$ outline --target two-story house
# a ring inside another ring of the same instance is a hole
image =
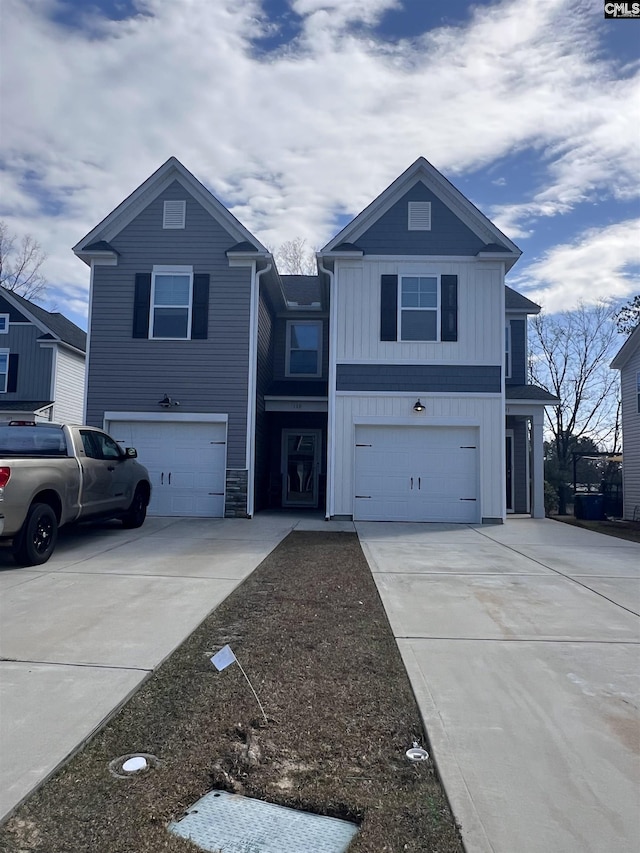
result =
[[[172,157],[73,248],[91,268],[90,332],[86,422],[106,427],[119,441],[134,445],[153,476],[152,515],[250,516],[261,508],[321,508],[329,518],[478,522],[503,519],[508,510],[543,515],[542,411],[554,398],[526,384],[526,316],[539,308],[504,285],[504,276],[520,255],[519,249],[422,157],[319,252],[317,276],[280,276],[270,252],[190,173]]]
[[[623,513],[625,520],[640,521],[640,324],[634,329],[620,349],[611,363],[611,367],[620,370],[622,421],[623,463]]]
[[[0,424],[16,420],[46,420],[60,422],[80,423],[83,416],[85,376],[86,333],[59,312],[50,312],[12,291],[0,289]]]

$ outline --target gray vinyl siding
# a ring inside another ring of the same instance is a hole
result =
[[[510,319],[511,337],[511,376],[505,379],[506,385],[526,385],[527,377],[526,350],[526,320],[522,319]]]
[[[18,354],[17,391],[10,393],[4,393],[0,395],[2,401],[9,402],[21,400],[30,401],[51,401],[52,383],[52,347],[43,347],[38,343],[38,339],[43,333],[40,329],[29,323],[11,323],[7,334],[0,335],[0,348],[10,350],[10,354]],[[0,313],[9,313],[2,310]]]
[[[528,447],[527,436],[527,419],[523,417],[507,417],[506,422],[507,429],[513,430],[513,508],[515,513],[526,513],[528,505],[528,492],[529,488],[527,462]]]
[[[367,230],[353,242],[367,254],[386,255],[467,255],[474,256],[486,243],[473,232],[432,192],[423,183],[418,182]],[[408,231],[408,205],[409,201],[431,201],[431,231]]]
[[[256,447],[255,462],[255,510],[263,509],[266,504],[269,484],[269,433],[265,408],[264,396],[272,378],[273,346],[273,335],[274,325],[273,314],[263,289],[261,288],[259,301],[258,316],[257,365],[256,433],[255,438]]]
[[[87,423],[101,426],[105,410],[128,411],[160,411],[157,402],[166,394],[180,402],[180,412],[212,412],[229,414],[227,467],[246,468],[246,428],[251,270],[247,268],[230,268],[224,252],[237,242],[179,183],[175,182],[109,242],[119,254],[117,267],[97,266],[94,272],[89,365]],[[208,338],[204,340],[164,341],[132,338],[135,273],[151,273],[153,265],[192,265],[194,274],[205,273],[210,275]],[[168,199],[186,199],[186,229],[162,229],[163,202]]]
[[[640,347],[635,352],[620,372],[621,380],[623,444],[623,483],[624,517],[630,520],[640,517],[640,416],[637,385],[637,375],[640,371]]]
[[[320,316],[316,313],[310,312],[300,312],[296,311],[286,316],[278,316],[275,323],[274,334],[274,347],[273,380],[283,380],[300,381],[300,377],[286,377],[286,330],[287,322],[292,320],[305,321],[309,320],[322,322],[322,376],[316,378],[326,380],[328,376],[329,337],[328,320],[326,315]]]
[[[467,365],[421,365],[383,364],[337,364],[336,391],[382,391],[428,393],[500,393],[501,367],[488,365],[475,366]]]

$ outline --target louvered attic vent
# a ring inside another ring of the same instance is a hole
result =
[[[164,229],[181,229],[185,228],[186,207],[186,201],[182,200],[172,201],[164,201],[163,226]]]
[[[431,202],[414,202],[408,202],[408,230],[431,230]]]

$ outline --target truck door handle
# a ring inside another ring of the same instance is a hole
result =
[[[115,467],[111,465],[106,469],[109,471],[114,471],[115,469]]]

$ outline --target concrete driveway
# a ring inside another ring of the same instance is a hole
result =
[[[553,522],[528,519],[510,519],[504,526],[469,527],[453,525],[357,523],[357,530],[394,631],[431,739],[435,759],[469,853],[629,853],[640,850],[640,618],[640,545]]]
[[[230,593],[299,522],[300,516],[266,514],[251,520],[149,519],[139,531],[124,530],[117,522],[61,530],[59,545],[50,561],[37,569],[17,569],[8,551],[0,551],[0,819],[52,771],[112,713],[219,603]]]

